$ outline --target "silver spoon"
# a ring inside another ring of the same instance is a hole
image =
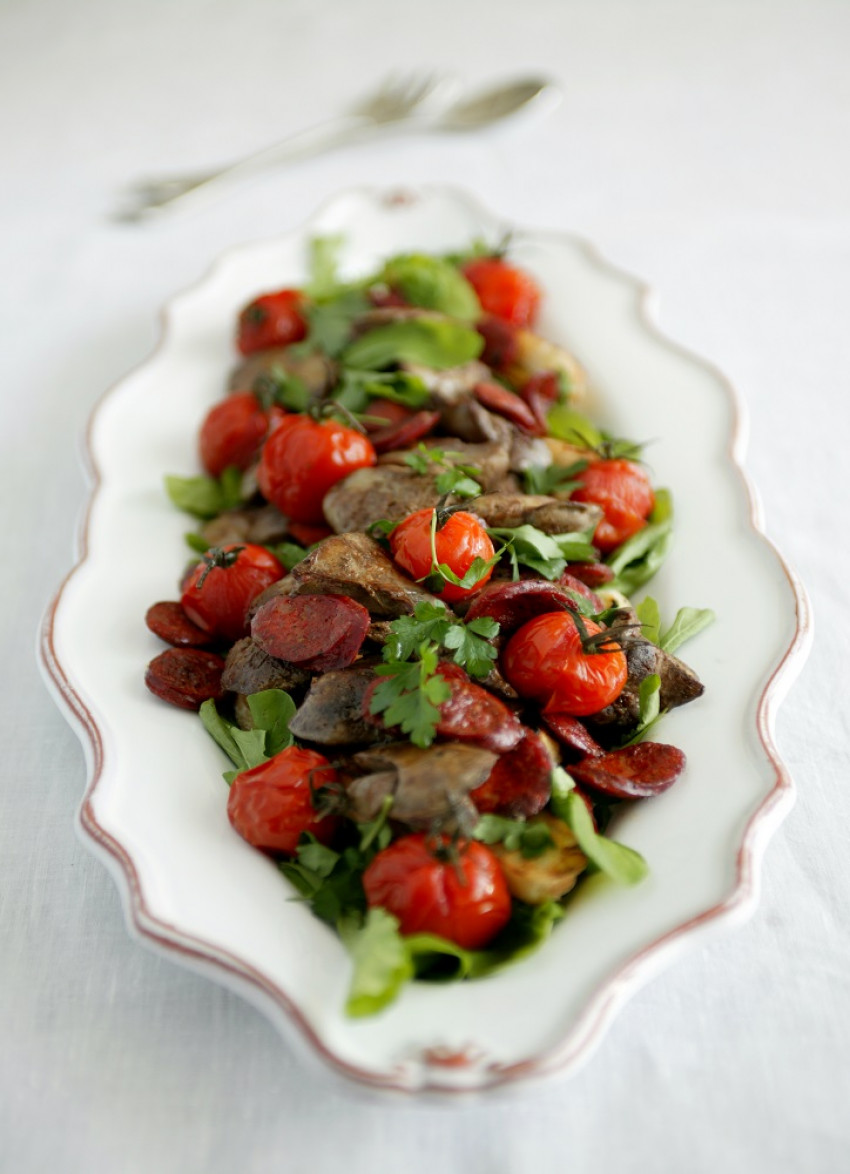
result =
[[[141,182],[132,189],[137,205],[119,214],[121,219],[135,221],[215,194],[241,179],[293,160],[309,157],[345,144],[361,141],[394,130],[461,133],[474,131],[503,122],[521,112],[551,110],[560,100],[560,91],[552,81],[544,79],[525,79],[496,86],[469,98],[460,99],[435,116],[429,108],[439,87],[434,79],[429,85],[409,86],[396,93],[383,86],[373,97],[339,120],[296,135],[226,167],[202,174]]]

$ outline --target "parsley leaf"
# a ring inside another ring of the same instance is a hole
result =
[[[489,675],[497,656],[497,650],[491,642],[499,632],[499,624],[490,617],[480,617],[465,623],[459,621],[452,623],[442,640],[443,646],[454,653],[453,658],[454,662],[464,667],[471,677],[482,679]]]
[[[389,636],[384,646],[383,655],[386,661],[406,661],[424,642],[440,646],[452,652],[454,662],[464,667],[471,677],[483,678],[488,675],[498,653],[491,642],[499,632],[499,624],[489,617],[480,617],[467,623],[459,619],[442,604],[432,604],[424,600],[416,605],[413,616],[401,616],[391,622]]]
[[[432,745],[440,715],[439,706],[451,697],[449,685],[437,672],[438,659],[436,646],[424,641],[419,650],[419,659],[407,662],[392,660],[375,668],[375,673],[384,678],[375,690],[370,705],[370,712],[374,715],[382,714],[384,722],[390,727],[398,726],[415,745],[423,748]]]

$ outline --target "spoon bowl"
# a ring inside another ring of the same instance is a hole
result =
[[[561,90],[552,80],[527,78],[506,84],[501,84],[467,98],[459,99],[438,119],[434,129],[455,132],[469,132],[486,128],[522,114],[549,112],[561,102]]]

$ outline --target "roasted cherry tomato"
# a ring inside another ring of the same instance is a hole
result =
[[[200,429],[199,442],[201,461],[206,471],[213,477],[219,477],[227,467],[234,466],[242,470],[247,469],[256,457],[269,430],[269,417],[253,394],[249,392],[238,392],[230,395],[212,408],[206,417]]]
[[[292,344],[304,338],[307,332],[307,323],[301,311],[304,301],[302,293],[295,289],[285,289],[265,294],[255,299],[242,310],[239,316],[237,342],[238,349],[245,356],[260,350]]]
[[[568,611],[540,615],[517,630],[508,642],[502,654],[501,667],[506,678],[521,695],[542,703],[545,711],[580,716],[595,714],[615,700],[623,689],[628,675],[625,655],[615,642],[604,643],[599,651],[586,652],[582,645],[582,637],[575,618]],[[582,621],[590,636],[602,631],[599,625],[587,618]]]
[[[339,821],[335,815],[319,815],[314,805],[316,792],[322,787],[337,783],[336,772],[325,757],[317,752],[293,746],[280,752],[267,761],[236,776],[230,788],[227,810],[231,824],[244,839],[257,848],[274,853],[294,854],[302,832],[309,832],[326,845],[333,837]]]
[[[464,265],[462,271],[475,290],[483,311],[516,326],[527,328],[533,325],[542,295],[537,284],[529,274],[499,258],[488,257],[475,259]]]
[[[182,608],[191,621],[203,630],[230,641],[235,641],[248,634],[247,613],[251,603],[265,589],[286,574],[282,564],[265,547],[251,544],[231,545],[208,550],[185,582],[181,599]]]
[[[444,563],[458,578],[462,578],[477,558],[488,560],[494,556],[494,547],[484,527],[478,518],[464,511],[451,513],[435,535],[435,546],[438,563]],[[414,513],[401,522],[390,534],[390,548],[396,563],[414,579],[420,582],[437,570],[433,565],[431,542],[432,509],[424,509]],[[488,568],[475,585],[466,589],[446,580],[439,598],[449,603],[467,598],[484,586],[491,576],[493,568]]]
[[[282,422],[271,434],[263,449],[257,476],[262,494],[288,518],[297,522],[320,524],[325,521],[322,506],[325,495],[332,486],[358,468],[374,465],[377,461],[375,451],[370,441],[357,430],[330,419],[319,422],[308,416],[293,415]]]
[[[511,911],[510,896],[501,866],[492,851],[477,841],[450,843],[446,837],[432,838],[420,833],[401,837],[377,854],[363,874],[363,885],[369,907],[382,907],[399,919],[401,934],[434,933],[468,949],[478,949],[488,942],[507,924]]]
[[[604,515],[594,534],[594,544],[605,553],[613,550],[646,525],[646,521],[654,506],[654,494],[648,475],[637,463],[623,459],[605,459],[591,462],[576,478],[584,484],[570,495],[573,501],[594,503],[602,507]]]

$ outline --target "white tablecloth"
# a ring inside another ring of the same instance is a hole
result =
[[[850,549],[846,541],[850,267],[850,7],[839,0],[719,1],[540,0],[403,4],[395,0],[151,0],[139,2],[32,0],[0,8],[0,243],[5,540],[2,561],[4,785],[0,794],[0,1169],[11,1174],[203,1171],[411,1172],[659,1171],[663,1174],[837,1174],[850,1168],[850,999],[847,674]],[[447,181],[467,189],[503,216],[525,226],[576,230],[654,287],[664,331],[721,367],[741,391],[752,416],[747,468],[762,493],[768,532],[806,581],[822,633],[778,720],[778,743],[799,787],[799,802],[766,851],[761,906],[748,925],[690,953],[633,998],[580,1075],[527,1088],[521,1095],[443,1106],[366,1098],[295,1055],[263,1018],[238,998],[140,947],[127,936],[114,882],[76,839],[72,824],[86,778],[81,748],[39,681],[32,647],[41,611],[72,560],[72,538],[86,495],[78,448],[88,414],[102,392],[152,349],[162,301],[197,278],[225,246],[295,227],[333,192],[363,183],[385,187]],[[540,69],[561,80],[566,98],[554,115],[485,137],[409,137],[351,149],[282,171],[203,210],[135,228],[107,218],[121,183],[144,172],[191,168],[236,155],[337,110],[391,67],[437,65],[471,83]]]

